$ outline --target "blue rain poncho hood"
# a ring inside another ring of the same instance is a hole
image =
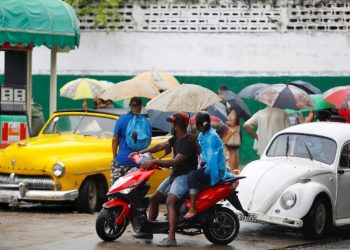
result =
[[[210,175],[210,179],[211,179],[210,183],[212,186],[216,184],[221,180],[232,178],[234,177],[234,175],[226,171],[226,162],[223,145],[221,140],[217,133],[211,127],[205,134],[201,133],[199,134],[198,139],[202,151],[202,155],[207,165],[205,172],[206,174]]]

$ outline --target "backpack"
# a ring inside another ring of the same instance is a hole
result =
[[[141,115],[134,115],[134,116],[129,122],[127,126],[126,133],[126,144],[133,150],[139,151],[144,149],[147,148],[151,141],[151,139],[152,133],[150,124],[148,119],[145,117]]]

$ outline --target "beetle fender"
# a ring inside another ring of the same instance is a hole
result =
[[[289,217],[301,219],[307,214],[311,207],[316,197],[321,193],[325,193],[331,202],[332,210],[334,206],[334,200],[329,197],[332,197],[330,190],[324,185],[316,182],[311,181],[306,183],[297,183],[289,187],[283,191],[275,204],[270,211],[272,214],[276,216]],[[287,210],[281,207],[280,203],[281,197],[286,191],[293,191],[296,195],[296,201],[295,205],[291,208]]]

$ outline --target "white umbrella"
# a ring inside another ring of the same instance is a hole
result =
[[[167,72],[155,71],[148,71],[139,74],[134,77],[134,79],[147,81],[148,82],[154,85],[157,89],[162,90],[166,90],[173,87],[179,86],[180,84],[174,76]]]
[[[145,81],[133,79],[129,80],[128,80],[117,83],[112,86],[105,91],[103,93],[100,97],[101,99],[108,100],[121,100],[134,97],[135,96],[150,98],[150,99],[153,98],[159,94],[159,91],[152,85]]]
[[[182,84],[182,85],[168,89],[150,101],[146,106],[147,109],[151,109],[166,112],[175,112],[179,111],[190,112],[197,112],[205,109],[209,106],[221,101],[220,97],[212,91],[208,89],[198,85],[190,84]]]

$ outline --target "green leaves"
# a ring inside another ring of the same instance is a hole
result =
[[[72,6],[75,10],[78,16],[82,16],[89,15],[94,16],[94,26],[103,28],[107,30],[107,32],[115,29],[116,27],[119,16],[117,7],[121,4],[122,0],[62,0]]]

